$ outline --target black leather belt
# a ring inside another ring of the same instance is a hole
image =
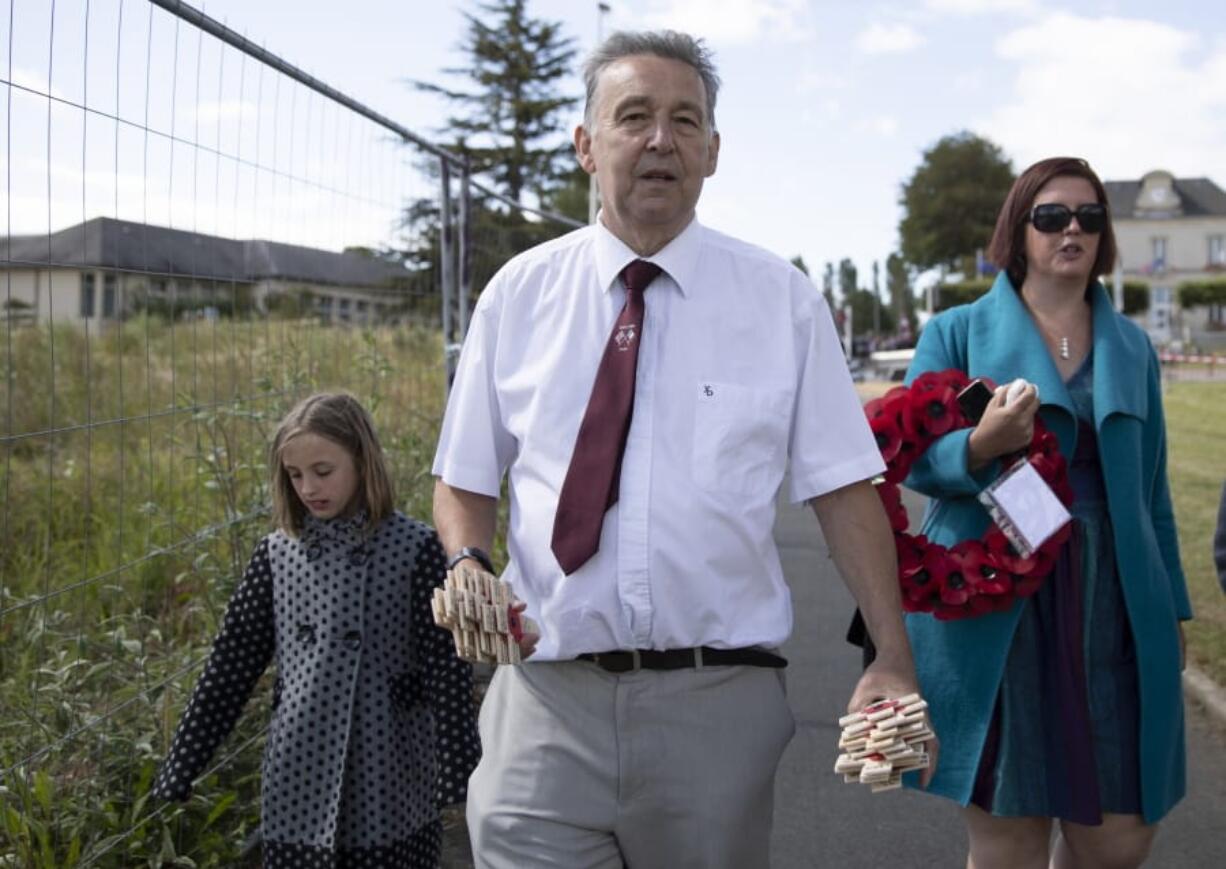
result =
[[[605,670],[614,673],[634,672],[640,669],[657,670],[671,670],[709,666],[728,666],[735,665],[774,668],[785,668],[788,662],[782,656],[757,648],[719,649],[704,646],[691,648],[667,650],[634,650],[579,654],[576,659],[593,663]]]

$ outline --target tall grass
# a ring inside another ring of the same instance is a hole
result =
[[[1212,557],[1212,543],[1222,485],[1226,478],[1226,451],[1222,447],[1226,430],[1226,382],[1189,382],[1169,383],[1164,397],[1169,439],[1168,466],[1180,543],[1181,556],[1196,617],[1186,625],[1189,659],[1221,685],[1226,685],[1226,598],[1219,584]]]
[[[258,766],[268,693],[261,691],[209,774],[185,806],[151,803],[149,786],[238,575],[267,524],[266,444],[272,427],[293,402],[314,389],[349,388],[371,408],[393,468],[402,509],[414,516],[429,517],[429,464],[444,400],[441,338],[429,328],[406,327],[360,330],[284,320],[169,320],[146,316],[100,330],[71,326],[14,328],[0,333],[0,540],[0,867],[255,865],[251,843],[258,824]]]

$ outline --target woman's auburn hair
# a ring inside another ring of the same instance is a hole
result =
[[[1117,247],[1107,194],[1103,183],[1085,160],[1073,157],[1052,157],[1040,161],[1030,166],[1016,179],[999,213],[987,253],[988,259],[1007,274],[1015,289],[1020,290],[1028,272],[1025,250],[1025,232],[1034,200],[1045,185],[1055,178],[1065,176],[1082,178],[1089,182],[1095,191],[1098,203],[1107,207],[1106,222],[1099,236],[1098,252],[1090,275],[1090,283],[1114,269],[1117,255]]]
[[[376,435],[370,416],[354,396],[343,392],[314,394],[302,400],[289,411],[278,426],[270,445],[269,467],[274,525],[292,537],[298,537],[304,526],[308,511],[295,491],[281,460],[284,447],[293,438],[303,434],[313,434],[328,439],[346,450],[353,459],[359,482],[358,494],[367,512],[366,533],[370,533],[394,511],[394,491],[383,450]]]

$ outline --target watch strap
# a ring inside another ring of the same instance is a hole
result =
[[[492,574],[496,572],[495,571],[491,557],[483,550],[477,547],[469,546],[465,546],[452,555],[448,560],[446,566],[448,570],[452,569],[461,561],[465,559],[470,558],[476,561],[488,572]]]

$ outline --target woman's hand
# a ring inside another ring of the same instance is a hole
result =
[[[978,424],[970,435],[968,446],[968,469],[975,472],[997,458],[1029,447],[1034,434],[1034,418],[1039,406],[1037,390],[1033,384],[1028,384],[1015,399],[1006,403],[1006,386],[997,387]]]

